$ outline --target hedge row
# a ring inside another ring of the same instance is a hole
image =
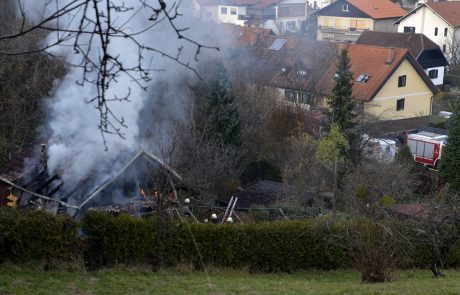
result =
[[[21,211],[8,208],[0,208],[0,262],[6,261],[21,262],[25,262],[33,260],[42,260],[47,261],[51,260],[70,261],[81,259],[82,240],[77,233],[79,224],[69,217],[62,217],[39,211]]]
[[[193,224],[189,225],[183,223],[171,224],[164,228],[162,236],[158,239],[155,223],[151,220],[141,220],[125,216],[113,216],[96,212],[86,214],[82,225],[87,238],[86,261],[94,267],[112,265],[118,263],[130,264],[135,263],[154,263],[158,265],[170,266],[188,262],[198,268],[204,264],[222,267],[245,268],[254,271],[291,271],[301,269],[330,269],[342,267],[348,264],[348,258],[343,250],[327,243],[309,221],[234,225]]]
[[[30,260],[59,260],[64,261],[84,259],[89,267],[95,268],[119,264],[149,264],[153,266],[172,266],[180,264],[191,264],[197,268],[207,265],[244,269],[252,271],[292,271],[306,269],[325,269],[348,268],[352,266],[351,260],[343,248],[325,238],[330,233],[310,220],[238,225],[188,224],[178,223],[162,225],[162,235],[158,236],[158,226],[153,220],[133,218],[125,215],[115,216],[99,212],[88,212],[82,222],[78,233],[79,224],[71,219],[35,211],[21,211],[8,209],[0,211],[0,261],[26,262]],[[425,267],[431,263],[431,251],[427,246],[419,245],[405,263],[407,267]],[[460,266],[460,244],[452,250],[447,266]],[[340,231],[340,225],[335,230]],[[84,238],[79,237],[83,232]]]

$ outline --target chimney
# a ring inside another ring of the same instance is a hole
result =
[[[48,156],[47,149],[47,145],[45,144],[41,144],[41,161],[40,159],[41,167],[42,165],[44,171],[48,170],[47,169]]]
[[[395,49],[390,47],[390,48],[387,49],[387,53],[386,55],[385,62],[386,64],[390,64],[394,61],[396,52],[395,53]]]
[[[250,46],[254,46],[257,42],[258,38],[258,34],[255,32],[251,32],[250,35]]]

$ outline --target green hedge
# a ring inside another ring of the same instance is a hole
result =
[[[71,261],[81,259],[81,255],[83,248],[82,239],[77,235],[78,227],[78,223],[69,217],[63,217],[57,216],[41,211],[21,211],[9,208],[0,208],[0,262],[6,261],[23,262],[37,260],[52,261],[50,260]]]
[[[311,220],[235,225],[193,224],[175,223],[163,224],[161,239],[157,235],[157,224],[151,219],[138,219],[124,215],[116,216],[99,212],[88,212],[81,223],[82,229],[78,232],[79,224],[70,218],[61,217],[38,211],[23,211],[8,209],[0,209],[0,261],[26,262],[32,260],[82,261],[83,257],[89,267],[94,268],[123,264],[148,264],[156,267],[190,264],[199,269],[205,264],[219,267],[243,269],[256,272],[284,271],[288,272],[307,269],[325,269],[348,268],[352,266],[351,261],[344,249],[337,244],[329,242],[325,237],[330,234],[330,230],[318,225]],[[431,262],[431,252],[427,245],[418,245],[405,263],[405,267],[427,267]],[[460,265],[460,242],[451,252],[446,266],[455,267]],[[339,224],[334,226],[334,231],[340,232],[345,227]],[[84,234],[84,240],[79,236]]]
[[[221,267],[246,268],[252,271],[292,271],[302,269],[332,269],[348,265],[348,258],[343,250],[327,243],[313,226],[313,222],[305,221],[234,225],[193,224],[189,225],[181,223],[171,224],[164,228],[163,233],[159,242],[157,240],[155,223],[151,220],[142,220],[124,216],[117,217],[98,212],[93,212],[86,214],[82,224],[84,232],[88,237],[87,242],[88,246],[85,257],[90,266],[97,267],[121,263],[129,264],[154,262],[166,266],[170,266],[185,263],[190,263],[198,268],[203,264]]]

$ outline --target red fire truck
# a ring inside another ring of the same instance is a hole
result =
[[[442,156],[443,149],[447,143],[448,135],[442,134],[426,131],[422,131],[417,133],[407,135],[406,140],[415,161],[422,164],[426,166],[435,167],[437,168]]]

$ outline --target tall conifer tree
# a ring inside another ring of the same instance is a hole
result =
[[[207,105],[204,116],[208,118],[207,119],[204,126],[202,126],[205,136],[210,140],[216,141],[225,144],[231,144],[237,146],[241,143],[240,133],[241,129],[239,115],[235,101],[235,96],[232,90],[232,85],[226,69],[223,65],[219,65],[208,83],[208,89],[206,97]]]
[[[448,129],[449,133],[448,143],[443,151],[441,169],[441,175],[449,185],[449,189],[451,192],[460,193],[460,103],[457,102],[455,106],[454,113],[450,120]]]
[[[336,83],[328,100],[329,109],[327,113],[329,120],[329,124],[335,124],[344,132],[349,136],[349,129],[355,127],[353,110],[356,104],[352,94],[353,78],[353,74],[350,68],[350,61],[348,57],[348,53],[346,49],[343,49],[338,57],[336,72],[334,78]]]

